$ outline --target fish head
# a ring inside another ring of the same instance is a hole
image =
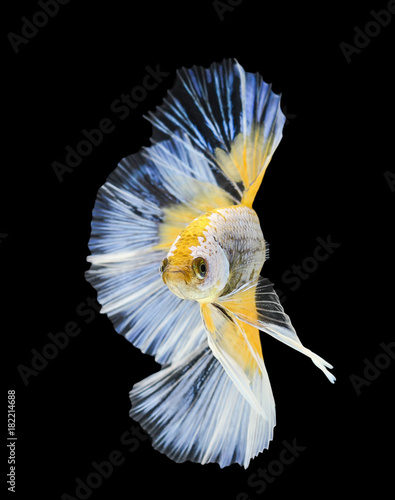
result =
[[[161,264],[160,271],[163,281],[174,294],[183,299],[192,300],[196,300],[202,302],[210,302],[215,300],[221,293],[227,283],[229,275],[229,263],[225,253],[221,247],[215,240],[209,241],[205,238],[197,239],[198,245],[192,246],[187,234],[181,234],[174,244]]]

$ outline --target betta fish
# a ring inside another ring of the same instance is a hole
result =
[[[236,60],[226,60],[206,68],[196,67],[179,69],[174,86],[157,109],[147,117],[153,128],[151,145],[121,160],[99,191],[93,212],[88,279],[98,292],[98,301],[118,332],[143,352],[154,356],[161,369],[138,383],[131,389],[131,415],[151,437],[153,447],[177,462],[217,463],[222,467],[237,463],[247,468],[251,459],[270,446],[276,421],[274,399],[262,352],[260,331],[268,334],[309,357],[331,382],[335,381],[328,362],[303,346],[281,304],[272,284],[260,275],[268,250],[253,203],[270,160],[281,139],[285,116],[280,108],[280,95],[275,94],[259,74],[247,73]]]

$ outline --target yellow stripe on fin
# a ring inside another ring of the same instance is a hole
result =
[[[228,313],[223,309],[211,303],[203,303],[201,306],[201,311],[208,337],[208,343],[214,355],[222,365],[226,372],[238,389],[254,410],[265,418],[268,418],[266,411],[259,402],[258,395],[254,394],[251,388],[255,378],[263,376],[265,372],[261,351],[259,353],[252,347],[251,343],[247,337],[247,330],[250,335],[255,328],[244,329],[241,324],[233,315]]]
[[[225,175],[230,179],[237,184],[242,185],[243,189],[241,204],[251,207],[261,184],[265,172],[275,148],[273,149],[274,135],[270,133],[266,139],[264,136],[264,125],[253,127],[249,136],[245,137],[243,133],[239,133],[232,144],[231,149],[229,153],[219,148],[216,149],[215,154],[218,165]]]
[[[224,208],[233,205],[234,201],[230,195],[220,187],[216,185],[191,178],[185,179],[180,177],[180,182],[189,182],[189,190],[193,189],[193,197],[190,201],[171,204],[163,209],[164,215],[163,221],[159,226],[158,237],[159,235],[159,242],[153,249],[160,249],[169,250],[179,234],[193,220],[203,214],[219,208]]]
[[[258,315],[255,302],[255,287],[251,287],[238,294],[237,291],[232,294],[230,300],[226,300],[226,296],[219,299],[218,304],[226,309],[228,313],[231,312],[235,314],[233,319],[245,333],[245,335],[254,352],[256,352],[263,360],[259,330],[251,325],[239,320],[236,315],[243,312],[248,311],[248,316],[257,321]]]
[[[228,316],[211,304],[202,302],[201,307],[202,314],[206,327],[211,333],[217,337],[215,341],[222,344],[221,348],[225,350],[229,356],[233,358],[248,375],[254,373],[257,367],[257,362],[251,354],[251,350],[248,344],[249,343],[257,354],[262,358],[262,354],[259,335],[259,330],[247,324],[243,324],[238,318]],[[246,342],[245,335],[248,339],[248,343]]]
[[[160,143],[163,139],[176,137],[178,142],[185,144],[185,151],[193,150],[197,152],[196,162],[197,166],[204,157],[210,165],[206,180],[214,173],[217,183],[235,198],[234,204],[242,203],[247,206],[251,207],[263,177],[263,173],[281,139],[285,118],[280,108],[280,95],[273,92],[270,84],[265,83],[260,74],[247,72],[234,58],[213,64],[208,68],[197,67],[183,68],[178,72],[174,87],[157,110],[148,116],[153,125],[153,142]]]

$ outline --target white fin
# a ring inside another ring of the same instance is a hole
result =
[[[206,156],[222,187],[241,203],[251,206],[262,179],[265,170],[281,138],[285,117],[280,108],[280,96],[273,93],[269,84],[265,83],[260,75],[246,72],[236,60],[229,59],[212,65],[208,68],[199,67],[183,68],[178,71],[175,85],[165,98],[162,105],[148,116],[154,127],[152,142],[154,143],[173,136],[175,131],[185,132],[177,137],[179,141],[190,140],[194,148],[201,152]]]
[[[107,314],[114,324],[116,330],[144,352],[155,355],[159,364],[168,363],[189,353],[205,339],[205,331],[200,319],[199,305],[189,301],[183,301],[171,293],[160,277],[159,266],[180,230],[204,210],[204,196],[198,196],[203,191],[213,200],[232,202],[226,193],[218,187],[203,156],[186,147],[186,142],[165,141],[124,159],[100,189],[93,212],[92,231],[89,246],[92,254],[86,259],[93,264],[85,276],[98,291],[98,300],[103,307],[101,312]],[[195,194],[195,199],[187,200]]]
[[[188,354],[204,340],[205,334],[204,328],[201,322],[199,306],[196,302],[183,300],[175,296],[163,283],[158,272],[158,252],[144,254],[144,258],[140,256],[131,257],[120,262],[106,262],[99,265],[93,264],[87,276],[92,285],[98,290],[98,300],[102,307],[101,312],[108,315],[117,331],[145,353],[154,355],[157,362],[163,364],[182,358]]]
[[[259,277],[258,280],[253,281],[246,284],[229,294],[218,299],[218,303],[245,323],[252,325],[311,358],[314,364],[322,370],[330,382],[334,383],[337,378],[326,368],[333,368],[333,366],[319,356],[303,346],[292,325],[289,317],[285,312],[273,287],[269,280]],[[255,292],[255,303],[250,300],[251,292]]]
[[[259,371],[264,372],[264,365],[261,352],[254,348],[232,313],[227,314],[217,306],[213,304],[206,303],[201,306],[202,317],[208,336],[208,343],[213,352],[214,356],[218,359],[233,382],[238,389],[255,411],[261,414],[264,418],[268,418],[265,410],[259,403],[257,397],[251,389],[251,385],[252,379],[259,375]]]
[[[93,264],[85,276],[98,291],[98,299],[118,331],[145,352],[156,355],[156,360],[161,363],[169,363],[200,343],[204,334],[202,327],[187,321],[188,315],[195,319],[197,313],[191,304],[180,305],[179,299],[173,297],[161,280],[158,271],[160,264],[181,230],[195,218],[205,212],[239,203],[244,193],[250,190],[251,194],[244,201],[251,202],[257,186],[247,189],[247,184],[268,162],[280,139],[284,116],[279,109],[279,99],[262,80],[260,76],[246,73],[236,61],[227,60],[208,69],[200,68],[182,69],[173,91],[157,111],[154,120],[154,144],[122,160],[99,191],[93,212],[92,231],[89,247],[92,255],[86,259]],[[248,160],[238,171],[238,165],[242,157]],[[186,331],[175,330],[176,325]],[[163,137],[158,138],[159,128]]]
[[[159,371],[135,385],[131,393],[131,417],[139,422],[152,438],[153,447],[177,462],[191,461],[201,463],[217,462],[222,468],[235,462],[247,468],[251,459],[268,447],[273,435],[273,429],[275,425],[275,408],[272,392],[266,370],[251,381],[251,388],[257,396],[259,404],[266,409],[267,419],[255,411],[242,395],[211,351],[206,341],[189,356]]]

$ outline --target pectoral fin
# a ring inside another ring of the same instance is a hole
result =
[[[277,339],[311,358],[314,364],[322,370],[326,376],[333,384],[336,379],[334,375],[327,370],[333,366],[319,356],[303,346],[292,325],[289,317],[285,312],[273,287],[269,280],[259,277],[258,279],[248,283],[231,293],[219,299],[218,302],[227,312],[233,314],[236,318],[265,332]]]

